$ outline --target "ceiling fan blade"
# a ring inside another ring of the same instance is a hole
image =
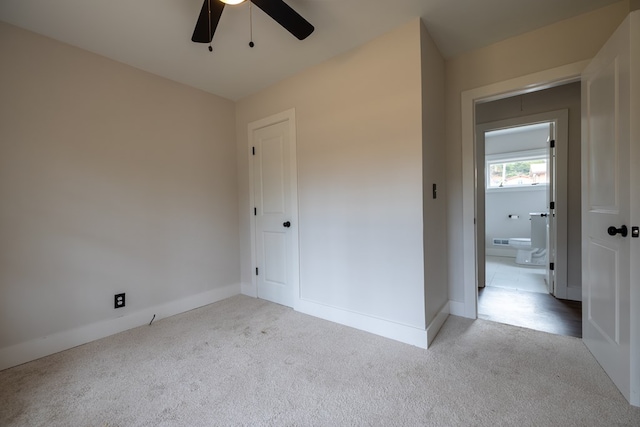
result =
[[[314,30],[314,27],[294,10],[281,0],[251,0],[252,2],[283,27],[300,40],[306,39]]]
[[[193,42],[202,43],[210,43],[212,40],[221,15],[224,8],[225,4],[217,0],[204,0],[204,2],[193,33],[192,40]],[[209,10],[211,11],[211,15],[209,17]]]

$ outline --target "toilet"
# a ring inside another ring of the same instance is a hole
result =
[[[531,225],[531,238],[508,238],[509,246],[517,250],[515,262],[521,265],[542,266],[546,265],[547,255],[546,245],[547,237],[547,213],[530,213]]]

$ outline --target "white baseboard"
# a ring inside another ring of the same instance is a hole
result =
[[[433,340],[437,334],[448,317],[450,310],[448,301],[445,304],[433,320],[427,327],[427,345],[430,346]]]
[[[427,348],[427,330],[374,317],[359,313],[325,305],[307,300],[300,299],[296,303],[295,309],[299,312],[378,335],[422,348]]]
[[[155,321],[204,306],[240,294],[240,284],[234,284],[212,290],[160,305],[148,308],[117,318],[105,320],[21,343],[0,349],[0,370],[15,366],[68,349],[149,323],[155,314]]]
[[[449,303],[449,314],[461,317],[467,317],[464,302],[454,301],[450,300]]]

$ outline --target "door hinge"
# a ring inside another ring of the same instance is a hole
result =
[[[555,209],[555,203],[553,200],[551,203],[550,201],[550,207],[548,208],[552,209]]]
[[[259,273],[258,266],[257,268],[256,266],[255,271],[256,277]]]
[[[555,263],[550,263],[549,268],[552,271],[554,271],[555,267]]]
[[[252,147],[252,155],[255,155],[255,147]]]
[[[550,140],[550,146],[551,148],[555,148],[555,140]]]
[[[254,216],[257,216],[257,209],[258,208],[254,207]]]

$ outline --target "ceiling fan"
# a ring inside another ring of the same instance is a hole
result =
[[[282,0],[248,0],[253,3],[298,39],[302,40],[309,36],[314,30],[313,26]],[[226,4],[233,5],[243,3],[247,0],[204,0],[204,2],[193,33],[192,41],[199,43],[211,43],[220,18]],[[253,48],[253,41],[249,44]]]

